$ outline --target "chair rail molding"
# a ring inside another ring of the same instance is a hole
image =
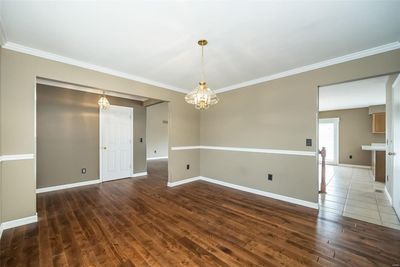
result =
[[[202,149],[209,150],[235,151],[240,152],[250,152],[255,153],[274,154],[293,155],[302,156],[310,156],[315,157],[317,152],[313,151],[309,151],[289,150],[283,149],[261,148],[250,148],[234,147],[212,146],[179,146],[177,147],[171,147],[171,150],[175,151],[184,150]]]
[[[31,154],[22,154],[4,155],[0,155],[0,162],[6,161],[23,160],[30,159],[34,159],[34,155],[33,153]]]

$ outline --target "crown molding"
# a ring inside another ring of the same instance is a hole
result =
[[[1,46],[6,49],[12,50],[18,52],[35,56],[51,60],[76,66],[119,77],[139,82],[146,84],[151,85],[170,90],[182,93],[187,93],[188,91],[184,89],[170,85],[162,83],[138,76],[133,75],[123,72],[118,71],[113,69],[100,66],[86,62],[67,57],[33,48],[21,45],[16,43],[10,42],[5,42],[5,44]]]
[[[108,68],[96,65],[86,62],[36,49],[11,42],[7,42],[6,36],[0,22],[0,42],[3,48],[31,55],[47,59],[72,65],[104,73],[123,78],[135,81],[182,93],[186,93],[189,91],[172,85],[162,83],[138,76],[133,75]],[[255,79],[221,88],[215,90],[216,93],[221,93],[257,84],[306,72],[334,65],[374,55],[398,49],[400,49],[400,42],[396,41],[391,43],[353,53],[343,56],[300,67],[274,74]]]
[[[298,74],[322,68],[346,62],[353,60],[362,58],[386,52],[398,49],[400,49],[400,42],[396,41],[391,43],[369,49],[364,50],[346,55],[304,66],[296,68],[286,71],[270,75],[240,83],[232,85],[215,90],[217,94],[220,93],[229,91],[265,82]]]

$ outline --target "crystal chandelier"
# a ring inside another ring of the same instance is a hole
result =
[[[110,104],[108,100],[105,95],[105,94],[104,90],[102,96],[98,101],[98,104],[101,109],[105,110],[109,108]]]
[[[204,66],[204,46],[208,44],[207,40],[199,40],[197,44],[201,46],[201,61],[202,73],[201,80],[196,88],[185,96],[185,100],[187,103],[195,105],[196,110],[197,109],[204,110],[208,109],[211,105],[217,104],[219,100],[217,96],[207,85],[205,81]]]

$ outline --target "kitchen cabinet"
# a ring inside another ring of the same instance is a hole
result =
[[[385,183],[386,170],[385,169],[386,164],[385,151],[373,151],[372,154],[372,168],[373,174],[375,178],[375,181],[381,182]]]
[[[383,112],[381,113],[376,113],[372,114],[372,133],[385,133],[385,129],[386,127],[385,122],[386,118],[385,117],[385,113]]]
[[[375,181],[381,182],[385,183],[386,171],[386,144],[384,143],[373,143],[370,145],[364,145],[362,146],[362,150],[369,151],[371,151],[372,161],[372,172],[375,179]]]

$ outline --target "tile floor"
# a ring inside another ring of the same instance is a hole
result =
[[[385,193],[384,183],[375,182],[371,170],[367,169],[336,166],[327,165],[326,172],[327,190],[327,194],[320,194],[319,200],[320,204],[320,209],[326,212],[330,212],[372,223],[382,225],[400,230],[400,223]]]

